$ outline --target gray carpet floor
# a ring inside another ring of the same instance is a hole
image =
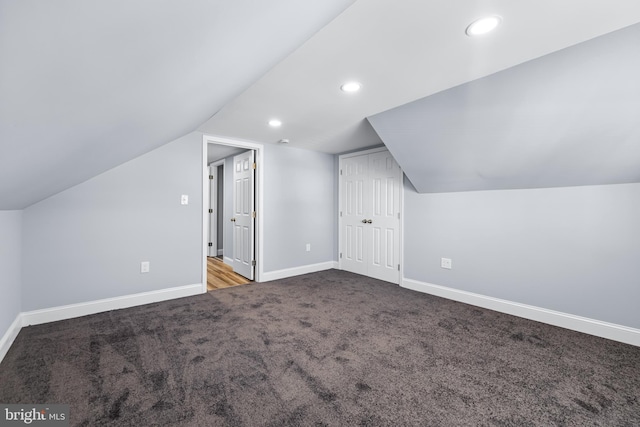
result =
[[[332,270],[261,284],[254,284],[219,290],[213,293],[24,328],[0,365],[0,403],[63,403],[71,406],[71,425],[90,426],[110,425],[261,426],[640,426],[640,352],[639,348],[403,289],[398,286],[341,271]]]

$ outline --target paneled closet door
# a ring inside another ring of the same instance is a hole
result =
[[[399,284],[399,252],[400,242],[399,235],[400,223],[399,219],[400,201],[401,170],[389,152],[385,150],[369,154],[349,156],[341,158],[340,217],[340,267],[345,270]]]
[[[341,203],[342,209],[341,224],[341,267],[345,270],[360,274],[367,275],[368,261],[369,243],[366,241],[369,236],[365,227],[367,225],[365,220],[367,216],[366,210],[369,206],[369,201],[368,156],[345,158],[342,163],[342,174]]]
[[[399,223],[400,201],[399,194],[400,190],[401,174],[399,166],[388,151],[368,155],[369,171],[368,177],[370,193],[368,221],[365,228],[370,236],[370,247],[368,263],[368,275],[383,280],[399,284]]]

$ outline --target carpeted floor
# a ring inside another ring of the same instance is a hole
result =
[[[261,284],[252,284],[187,298],[24,328],[0,366],[0,403],[62,403],[71,405],[71,425],[295,426],[640,426],[640,348],[614,342],[410,291],[391,284],[335,270]]]

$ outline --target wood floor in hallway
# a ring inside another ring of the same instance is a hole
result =
[[[207,257],[207,290],[209,291],[231,287],[251,283],[250,280],[234,272],[233,271],[232,267],[224,263],[221,258],[211,257]]]

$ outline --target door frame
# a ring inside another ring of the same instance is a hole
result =
[[[343,210],[343,180],[342,169],[343,159],[376,153],[385,151],[389,151],[393,155],[386,146],[382,146],[375,148],[339,155],[338,168],[338,222],[338,269],[343,270],[341,253],[343,252],[342,243],[343,245],[342,218],[341,213]],[[405,176],[401,166],[398,164],[400,168],[401,178],[399,185],[400,186],[399,197],[400,214],[399,223],[399,250],[398,254],[400,267],[398,281],[398,286],[403,286],[404,270],[404,253],[403,249],[404,233],[404,218],[405,206],[404,201],[405,197],[405,185],[404,187]]]
[[[256,255],[255,282],[261,282],[264,274],[264,264],[263,260],[264,248],[263,228],[264,220],[264,200],[263,196],[264,170],[264,145],[259,143],[203,134],[202,158],[202,191],[203,195],[202,216],[202,249],[201,253],[202,271],[201,275],[202,281],[202,293],[207,293],[207,260],[209,227],[208,214],[209,198],[207,182],[209,178],[207,153],[209,144],[214,144],[231,146],[249,149],[255,151],[255,161],[257,166],[255,178],[256,213],[255,234],[255,250]]]
[[[209,193],[210,197],[208,205],[210,209],[209,216],[209,230],[208,228],[209,244],[213,245],[207,247],[207,256],[211,257],[213,251],[217,256],[217,227],[214,227],[212,223],[214,218],[217,222],[217,200],[218,196],[217,185],[217,166],[208,165],[209,176]],[[215,172],[215,182],[213,179]]]
[[[208,165],[210,175],[212,168],[215,172],[213,190],[211,184],[211,179],[209,179],[210,195],[215,194],[214,200],[209,199],[209,206],[213,211],[216,227],[212,230],[211,217],[211,213],[209,219],[209,242],[213,243],[215,250],[214,257],[219,255],[220,248],[218,246],[218,240],[217,223],[221,220],[218,213],[219,209],[218,203],[219,193],[219,184],[218,173],[221,166],[224,174],[224,160],[219,160]],[[211,250],[207,249],[208,255],[210,257]]]

